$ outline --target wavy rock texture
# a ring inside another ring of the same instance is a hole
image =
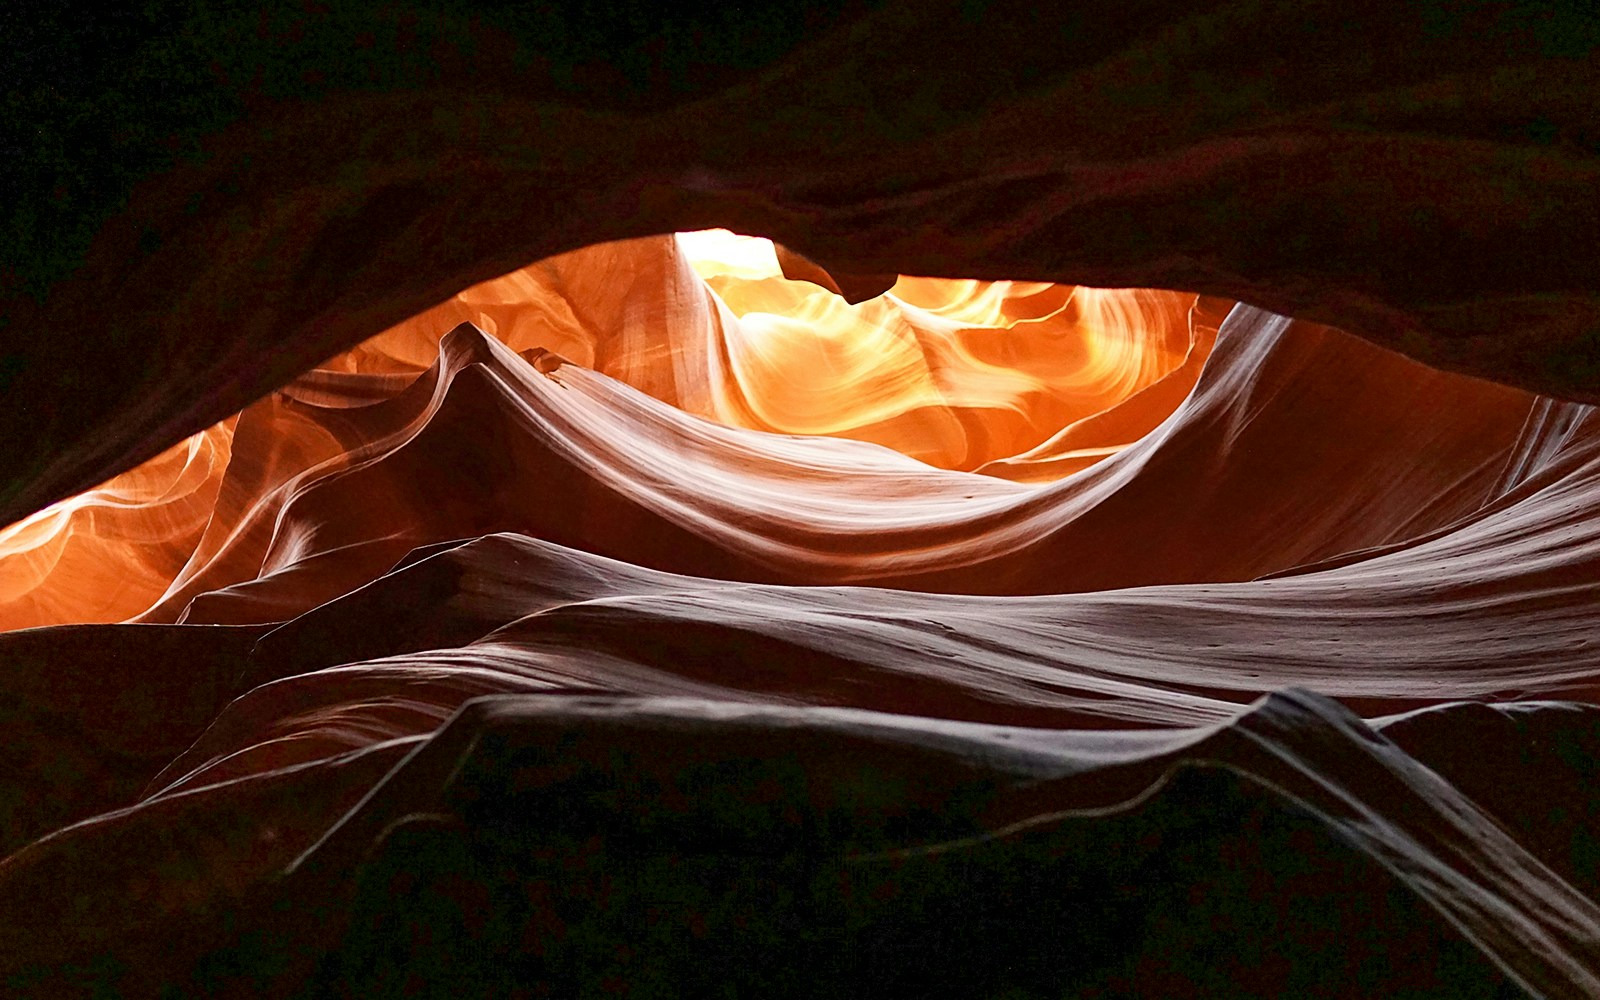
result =
[[[21,996],[1221,996],[1591,997],[1600,994],[1600,602],[1599,144],[1600,23],[1589,3],[897,3],[773,9],[660,4],[613,23],[592,4],[456,6],[440,2],[152,5],[12,18],[0,139],[18,197],[0,244],[0,717],[0,993]],[[658,234],[710,226],[769,234],[782,244]]]
[[[323,365],[175,451],[11,529],[1,572],[20,582],[8,625],[52,624],[0,635],[9,720],[29,756],[9,780],[0,967],[19,990],[389,995],[419,981],[496,994],[517,986],[565,995],[624,983],[647,992],[1012,994],[1590,995],[1600,987],[1600,854],[1592,777],[1600,691],[1600,419],[1594,409],[1430,369],[1335,330],[1192,294],[909,279],[860,306],[781,274],[770,244],[701,233],[596,245],[480,285]]]

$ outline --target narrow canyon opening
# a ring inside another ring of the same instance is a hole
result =
[[[904,464],[870,449],[810,442],[806,459],[777,471],[803,493],[810,477],[851,477],[854,466],[893,470],[907,482],[875,501],[890,507],[928,502],[915,486],[919,465],[1042,487],[1086,468],[1134,443],[1166,420],[1193,390],[1231,303],[1180,292],[902,276],[859,302],[848,302],[829,273],[787,250],[788,274],[772,241],[712,229],[603,244],[540,261],[469,289],[323,363],[282,389],[115,478],[0,530],[0,629],[123,621],[195,621],[188,602],[204,593],[250,584],[314,554],[297,540],[318,530],[280,517],[292,494],[371,460],[399,425],[380,414],[424,378],[450,378],[475,348],[460,345],[479,334],[494,340],[558,386],[581,369],[599,376],[594,420],[613,419],[625,386],[687,415],[727,427],[799,438],[830,438],[879,446],[916,461]],[[676,448],[657,426],[617,424],[619,449]],[[394,517],[398,532],[409,515],[384,514],[373,496],[363,517]],[[981,508],[997,495],[979,484],[965,497]],[[725,464],[736,501],[737,458]],[[410,429],[431,416],[406,411]],[[281,603],[255,617],[282,617]],[[445,541],[417,534],[411,544]],[[941,476],[944,492],[961,477]]]

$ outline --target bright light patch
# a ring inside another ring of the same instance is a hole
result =
[[[718,276],[731,276],[751,280],[779,276],[782,272],[773,243],[767,238],[742,235],[723,229],[675,233],[678,248],[702,280]]]

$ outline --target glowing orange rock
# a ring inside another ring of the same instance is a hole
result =
[[[1221,313],[1196,320],[1197,299],[1180,293],[902,277],[887,293],[854,306],[811,281],[785,278],[771,242],[715,231],[599,245],[534,264],[473,288],[346,353],[246,411],[236,430],[231,420],[98,489],[41,512],[0,535],[0,628],[78,621],[179,620],[195,595],[268,577],[327,549],[279,518],[285,504],[324,478],[360,470],[434,418],[417,378],[437,362],[441,335],[470,322],[516,351],[537,352],[536,367],[561,385],[563,364],[607,374],[685,412],[729,426],[786,435],[837,437],[883,445],[930,465],[1034,483],[1058,479],[1119,451],[1167,417],[1195,384]],[[291,602],[301,609],[341,593],[351,566],[374,572],[429,536],[396,525],[384,538],[363,541],[371,565],[340,557],[345,568]],[[869,483],[855,502],[872,503]]]
[[[193,437],[94,490],[69,499],[0,530],[0,631],[48,624],[119,621],[142,612],[158,599],[189,559],[210,517],[231,451],[234,423],[231,419]]]

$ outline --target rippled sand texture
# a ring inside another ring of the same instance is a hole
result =
[[[432,897],[411,850],[489,892],[521,892],[533,858],[566,857],[553,901],[479,907],[449,958],[458,975],[515,975],[557,991],[651,975],[758,990],[759,969],[784,960],[711,904],[679,938],[656,940],[582,887],[589,864],[626,881],[661,858],[806,856],[809,874],[762,868],[760,920],[794,907],[814,954],[849,956],[809,971],[815,996],[919,989],[933,995],[1240,992],[1590,996],[1600,990],[1600,797],[1592,780],[1600,726],[1600,417],[1593,408],[1432,370],[1329,328],[1191,294],[909,279],[860,306],[780,273],[769,245],[716,236],[603,244],[536,264],[467,291],[309,373],[176,450],[1,534],[0,605],[0,635],[0,701],[19,748],[0,874],[0,966],[13,982],[50,993],[105,982],[131,996],[173,981],[275,996],[338,979],[384,989],[410,905]],[[544,912],[576,912],[605,950],[528,920]],[[763,957],[725,967],[689,961],[702,938]],[[243,949],[273,971],[267,986],[206,955]],[[427,852],[471,829],[469,860]],[[165,959],[105,967],[95,957],[139,951]],[[931,947],[939,926],[970,927],[969,938]],[[1235,952],[1214,951],[1223,924]]]

